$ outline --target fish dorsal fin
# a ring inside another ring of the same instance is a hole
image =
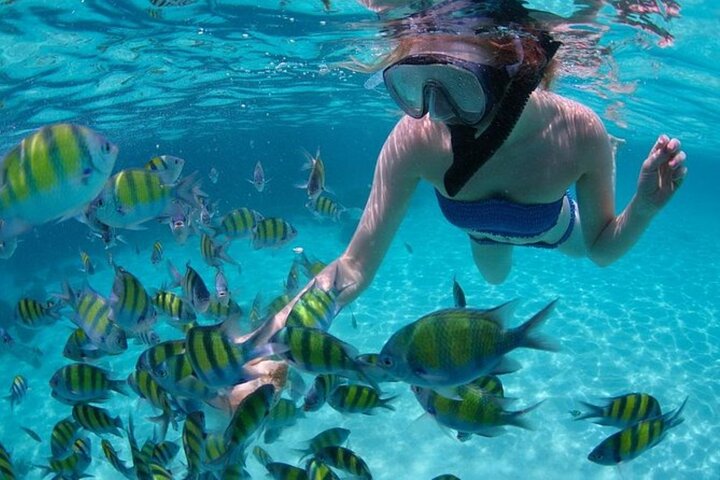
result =
[[[508,318],[512,317],[519,303],[519,299],[516,298],[491,309],[488,309],[483,312],[483,318],[491,321],[501,326],[505,325]]]

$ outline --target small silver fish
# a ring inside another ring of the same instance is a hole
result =
[[[247,180],[254,185],[255,189],[259,192],[263,192],[266,184],[270,181],[266,179],[263,167],[260,161],[257,162],[254,168],[252,180]]]
[[[216,295],[219,301],[223,306],[227,306],[230,300],[230,292],[228,287],[228,283],[221,269],[218,268],[216,272],[215,281],[215,285]]]

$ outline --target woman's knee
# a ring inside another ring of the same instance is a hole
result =
[[[512,265],[512,247],[508,246],[483,246],[473,245],[473,255],[476,266],[486,281],[493,285],[497,285],[501,284],[506,280],[510,273]]]

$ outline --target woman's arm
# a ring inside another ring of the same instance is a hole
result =
[[[607,134],[599,118],[592,113],[586,120],[587,135],[578,152],[584,156],[585,170],[577,182],[577,194],[583,233],[589,258],[599,265],[606,266],[623,256],[638,240],[654,216],[669,200],[682,182],[687,170],[684,165],[685,155],[681,150],[679,141],[661,135],[642,165],[636,193],[625,208],[619,215],[615,216],[615,163]]]
[[[272,327],[265,332],[268,336],[283,327],[287,316],[298,298],[315,283],[327,291],[335,285],[343,289],[337,301],[341,307],[355,299],[372,281],[406,212],[407,208],[421,176],[419,166],[423,156],[427,154],[421,146],[420,138],[426,138],[428,134],[424,130],[423,123],[404,117],[391,132],[380,153],[376,167],[369,197],[357,228],[344,253],[338,258],[329,264],[308,283],[285,308],[276,314],[272,321]]]

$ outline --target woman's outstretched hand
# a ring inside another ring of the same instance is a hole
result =
[[[647,158],[643,163],[638,181],[637,199],[648,213],[654,213],[661,209],[670,199],[682,184],[687,173],[687,169],[685,165],[686,155],[681,149],[680,141],[675,138],[671,139],[663,133],[652,148]]]

